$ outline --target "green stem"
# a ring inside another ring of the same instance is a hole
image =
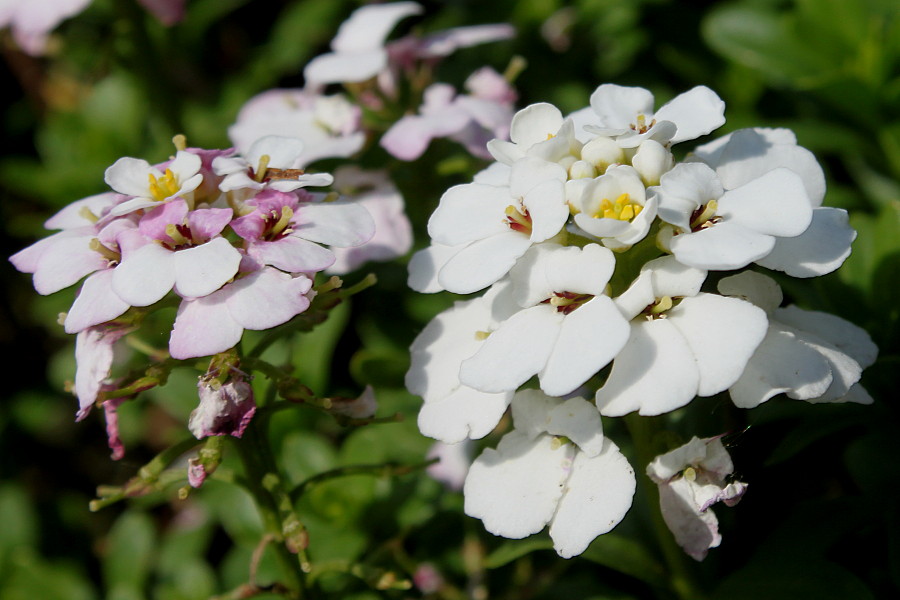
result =
[[[271,453],[264,435],[265,419],[253,419],[246,429],[242,438],[233,442],[243,464],[245,473],[244,482],[248,490],[254,498],[262,519],[266,533],[277,542],[271,545],[283,567],[288,580],[284,586],[289,590],[288,597],[294,600],[302,599],[305,594],[305,575],[300,563],[285,545],[284,525],[279,501],[266,486],[272,476],[278,477],[269,458]]]
[[[675,541],[664,520],[659,505],[659,493],[656,485],[652,485],[644,474],[647,465],[659,454],[668,449],[660,446],[660,434],[663,430],[660,424],[660,417],[647,417],[633,413],[625,417],[625,422],[631,435],[636,453],[639,486],[643,488],[647,500],[656,538],[669,571],[672,589],[680,600],[702,600],[707,597],[702,591],[696,580],[692,566],[687,561],[687,556]]]
[[[373,465],[348,465],[320,473],[308,478],[299,484],[290,492],[290,496],[293,501],[297,501],[307,488],[323,481],[340,477],[363,474],[383,477],[384,478],[402,475],[426,468],[440,459],[435,458],[424,462],[411,465],[405,465],[393,463],[388,463]]]

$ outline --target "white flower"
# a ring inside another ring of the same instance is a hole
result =
[[[676,541],[690,556],[699,561],[704,559],[709,549],[719,545],[722,538],[718,531],[718,521],[710,507],[721,500],[728,506],[736,505],[746,490],[747,484],[737,481],[729,481],[734,468],[730,457],[719,437],[701,439],[694,437],[690,442],[672,451],[657,457],[647,466],[647,475],[659,485],[660,507],[664,520],[675,537]]]
[[[120,158],[105,171],[105,181],[115,191],[131,198],[113,207],[109,214],[113,216],[119,216],[144,208],[154,207],[178,197],[182,197],[197,188],[202,182],[203,176],[200,172],[202,165],[202,160],[200,156],[189,151],[179,150],[173,160],[158,166],[151,166],[146,160],[127,157]]]
[[[361,149],[365,142],[365,133],[360,130],[361,120],[361,109],[347,100],[343,95],[322,95],[302,89],[278,89],[266,91],[250,99],[240,110],[235,123],[228,130],[228,135],[240,153],[249,154],[251,146],[259,139],[270,135],[295,137],[302,141],[303,147],[293,161],[297,168],[303,168],[317,160],[335,157],[349,157]],[[251,166],[258,166],[251,161]]]
[[[513,395],[513,390],[496,393],[482,392],[462,384],[459,378],[459,365],[478,350],[487,336],[508,316],[518,308],[510,299],[511,287],[507,281],[494,284],[482,297],[457,303],[434,318],[415,339],[411,347],[411,365],[406,377],[406,386],[411,393],[421,396],[424,402],[418,417],[418,427],[424,435],[452,444],[469,438],[476,439],[483,437],[492,431],[504,413]]]
[[[271,135],[260,138],[253,143],[245,156],[218,157],[213,160],[213,168],[216,174],[224,177],[218,187],[225,192],[233,192],[239,190],[246,190],[245,195],[252,195],[255,191],[266,189],[287,192],[310,186],[327,186],[333,182],[333,177],[326,173],[305,173],[300,169],[301,159],[305,145],[301,139]]]
[[[655,197],[647,198],[645,188],[640,176],[632,166],[623,165],[610,167],[605,174],[595,178],[584,187],[576,207],[578,211],[574,217],[575,231],[599,240],[606,246],[615,250],[624,250],[643,239],[646,235],[657,213],[657,201]]]
[[[806,231],[812,220],[812,210],[801,177],[787,168],[775,168],[732,188],[725,188],[711,168],[701,163],[683,163],[662,175],[659,186],[650,189],[659,197],[659,217],[675,227],[661,229],[661,240],[682,264],[709,270],[734,270],[763,259],[772,252],[777,239],[795,237]]]
[[[428,230],[434,244],[454,248],[453,252],[444,252],[443,261],[438,267],[437,280],[444,289],[457,293],[473,293],[499,280],[533,244],[551,239],[562,231],[569,215],[564,186],[566,171],[558,165],[536,158],[526,157],[516,162],[511,169],[509,186],[498,186],[482,183],[473,183],[454,186],[444,193],[428,224]]]
[[[311,86],[317,86],[343,82],[348,83],[365,81],[374,77],[388,65],[388,53],[384,46],[387,36],[399,21],[408,16],[422,13],[422,7],[414,2],[397,2],[385,4],[364,6],[354,11],[348,19],[341,24],[337,34],[331,43],[332,52],[318,56],[309,62],[304,69],[304,77]]]
[[[812,222],[800,235],[776,239],[773,249],[756,263],[767,268],[784,272],[795,277],[812,277],[832,272],[840,266],[850,253],[850,246],[857,234],[849,225],[847,212],[841,209],[821,206],[825,192],[825,181],[823,172],[812,153],[797,144],[792,132],[785,129],[747,129],[737,131],[723,138],[699,147],[695,151],[695,158],[713,167],[726,191],[735,189],[778,168],[787,168],[801,177],[812,212]]]
[[[460,371],[460,380],[465,384],[485,392],[513,391],[537,373],[542,390],[551,395],[560,396],[570,393],[601,369],[619,352],[628,337],[628,324],[604,291],[615,266],[612,252],[596,243],[580,248],[547,243],[533,246],[511,272],[515,300],[522,309],[503,322],[484,342],[478,352],[463,362]]]
[[[591,107],[600,120],[600,126],[587,125],[586,129],[600,135],[615,137],[618,144],[624,148],[634,148],[649,138],[668,145],[690,140],[709,133],[724,124],[724,102],[711,90],[704,86],[698,86],[681,94],[661,107],[657,112],[653,113],[654,97],[650,91],[637,87],[625,87],[612,84],[603,84],[596,89],[590,99]]]
[[[630,337],[613,362],[612,370],[605,384],[596,393],[597,406],[603,416],[621,416],[636,410],[643,415],[658,415],[688,404],[695,396],[711,396],[728,388],[739,378],[752,354],[764,337],[767,325],[764,311],[743,300],[698,292],[707,274],[703,271],[682,265],[669,256],[647,262],[636,281],[614,302],[630,322]]]
[[[578,158],[582,145],[575,135],[575,128],[573,119],[564,119],[559,109],[549,103],[537,103],[518,111],[513,117],[510,127],[510,141],[496,139],[488,142],[487,147],[492,156],[500,162],[511,165],[523,157],[529,156],[553,162],[560,162],[566,157]]]
[[[761,274],[748,271],[721,280],[718,286],[721,293],[746,299],[768,312],[769,325],[765,338],[750,359],[744,372],[729,390],[735,405],[744,408],[752,408],[780,393],[785,393],[788,397],[813,403],[840,402],[872,403],[873,399],[858,382],[863,369],[871,365],[877,356],[877,348],[864,330],[834,315],[801,309],[793,305],[781,308],[782,292],[776,282]]]
[[[487,530],[496,535],[517,539],[536,533],[549,524],[549,534],[559,555],[567,559],[582,553],[594,538],[609,531],[622,520],[630,507],[635,489],[634,471],[615,445],[603,436],[599,415],[591,404],[582,398],[573,398],[566,401],[548,397],[534,389],[517,393],[513,401],[513,418],[516,428],[501,439],[497,449],[487,449],[471,464],[464,488],[466,514],[482,520]]]

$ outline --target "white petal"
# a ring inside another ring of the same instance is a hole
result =
[[[724,221],[694,233],[686,233],[674,236],[670,242],[670,248],[679,262],[701,269],[712,270],[732,270],[741,268],[769,254],[776,243],[774,237],[756,232],[729,221]]]
[[[812,334],[833,345],[853,358],[864,368],[870,366],[874,363],[878,353],[878,349],[867,332],[859,326],[834,315],[817,311],[804,310],[794,305],[790,305],[775,312],[773,318],[787,325]]]
[[[347,20],[342,23],[337,34],[331,43],[332,49],[339,52],[353,52],[369,50],[381,46],[394,27],[405,17],[422,13],[422,7],[415,2],[406,1],[377,5],[364,6],[354,11]]]
[[[654,116],[659,121],[671,121],[677,125],[677,132],[671,139],[672,144],[687,140],[690,140],[709,133],[725,123],[724,113],[725,105],[718,95],[710,89],[704,86],[698,86],[679,95],[661,107]]]
[[[254,170],[258,167],[261,157],[265,155],[269,157],[268,167],[279,169],[288,169],[297,168],[297,159],[303,151],[304,147],[303,141],[297,138],[271,135],[256,140],[245,155],[246,160]]]
[[[561,557],[568,558],[582,553],[594,538],[608,532],[622,520],[631,506],[636,486],[635,474],[627,460],[609,439],[603,441],[603,452],[593,458],[584,453],[576,453],[571,474],[566,484],[566,489],[551,523],[549,533],[554,543],[554,548]]]
[[[112,283],[113,289],[120,298],[132,306],[149,306],[164,297],[175,284],[175,270],[173,266],[173,253],[157,244],[151,243],[139,248],[133,252],[125,255],[123,261],[113,270]]]
[[[648,90],[637,87],[625,87],[612,84],[602,84],[592,94],[590,98],[590,105],[594,112],[598,115],[603,126],[610,127],[628,129],[631,124],[635,123],[635,119],[638,114],[643,114],[649,117],[653,114],[654,102],[653,95]]]
[[[547,299],[554,293],[570,292],[597,295],[602,293],[615,267],[615,260],[611,251],[597,244],[588,244],[584,248],[570,247],[561,247],[555,243],[533,245],[522,257],[511,270],[515,296],[520,305],[524,307],[534,305]]]
[[[533,187],[523,199],[523,203],[529,212],[532,222],[531,241],[535,243],[541,242],[551,238],[561,231],[569,217],[569,209],[565,199],[565,188],[562,182],[550,180]]]
[[[551,421],[551,411],[562,404],[560,400],[549,396],[539,390],[531,389],[522,389],[515,393],[511,406],[511,414],[515,430],[523,433],[533,440],[542,434],[549,433],[548,428]]]
[[[325,85],[331,83],[350,83],[363,82],[375,76],[387,66],[387,52],[382,49],[373,49],[365,52],[345,53],[332,53],[320,55],[312,59],[304,68],[304,78],[312,85]]]
[[[680,478],[669,484],[659,485],[661,511],[666,524],[675,537],[677,543],[691,556],[697,560],[702,560],[706,556],[708,549],[718,546],[721,542],[721,536],[718,532],[718,521],[712,510],[699,512],[695,509],[693,496],[690,484],[686,479]]]
[[[813,209],[811,225],[800,235],[790,238],[779,238],[771,252],[756,263],[767,268],[783,272],[794,277],[812,277],[827,274],[841,266],[850,253],[851,244],[856,237],[856,231],[849,226],[847,211],[841,209],[826,207]]]
[[[89,327],[110,321],[123,314],[131,306],[111,290],[113,270],[105,270],[96,273],[87,278],[83,284],[79,293],[66,316],[65,323],[65,333],[77,333]]]
[[[596,457],[604,450],[605,446],[600,415],[595,406],[583,398],[575,397],[558,404],[548,412],[547,432],[553,435],[565,436],[577,445],[580,450],[579,454],[588,457]]]
[[[779,285],[768,276],[749,270],[733,276],[726,277],[720,280],[716,287],[722,295],[738,297],[762,308],[767,314],[771,314],[783,302],[783,294]]]
[[[530,378],[544,368],[556,342],[563,317],[554,307],[542,304],[520,311],[508,319],[486,339],[477,353],[462,363],[460,370],[460,381],[466,385],[487,392],[513,391]]]
[[[780,393],[787,392],[790,397],[800,399],[814,398],[822,395],[828,388],[832,381],[831,369],[827,361],[813,348],[799,340],[791,332],[773,328],[769,329],[768,333],[747,365],[741,376],[729,390],[730,395],[735,405],[741,408],[753,408]]]
[[[491,236],[468,245],[447,260],[438,276],[438,282],[446,290],[461,294],[473,293],[494,283],[504,276],[531,245],[530,239],[519,232],[508,230],[507,232]]]
[[[608,296],[596,296],[563,318],[552,353],[547,360],[546,365],[539,373],[541,388],[547,393],[554,396],[562,396],[573,391],[610,362],[625,344],[629,337],[630,326]]]
[[[683,299],[681,303],[668,312],[668,321],[677,327],[689,344],[699,369],[700,379],[697,393],[701,396],[710,396],[726,389],[737,381],[753,353],[763,339],[768,328],[768,321],[763,310],[747,302],[734,298],[702,293],[697,296]]]
[[[521,432],[513,431],[503,437],[496,450],[487,449],[472,463],[464,485],[465,514],[482,520],[486,529],[496,535],[516,539],[525,537],[541,530],[553,517],[570,471],[574,448],[571,444],[565,444],[554,449],[551,436],[542,436],[533,441]]]
[[[791,237],[799,235],[807,229],[812,219],[812,210],[800,177],[788,169],[778,168],[735,189],[727,191],[719,200],[717,214],[725,218],[757,232],[780,237]]]
[[[642,274],[646,272],[650,273],[654,294],[658,299],[664,296],[677,297],[685,297],[694,296],[699,292],[707,274],[705,270],[693,268],[679,263],[675,257],[665,256],[650,261],[644,265],[641,270]]]
[[[448,443],[457,443],[467,439],[479,439],[490,433],[496,426],[505,412],[513,395],[513,392],[495,393],[485,393],[466,386],[459,386],[450,394],[432,401],[428,401],[421,407],[418,417],[418,428],[423,435]]]
[[[559,109],[549,103],[535,103],[517,112],[511,123],[510,138],[514,143],[521,145],[525,148],[548,139],[548,135],[556,135],[563,122],[563,118]]]
[[[507,188],[475,183],[454,186],[444,193],[437,208],[429,219],[428,232],[435,243],[452,246],[470,242],[510,230],[506,222],[505,208],[515,203]]]
[[[148,182],[148,174],[152,173],[159,177],[163,174],[151,166],[146,160],[129,157],[122,157],[106,170],[104,180],[115,191],[128,196],[145,196],[149,193]]]
[[[407,285],[412,289],[421,293],[434,293],[444,290],[438,282],[438,273],[445,263],[460,250],[463,246],[446,246],[439,244],[434,244],[414,253],[409,261]]]
[[[191,298],[205,296],[217,290],[235,276],[241,261],[241,255],[225,238],[217,237],[202,245],[175,252],[172,260],[175,274],[175,291],[184,298]]]
[[[356,247],[372,239],[375,229],[374,221],[368,211],[356,202],[335,201],[333,202],[301,204],[298,208],[294,218],[294,236],[315,242],[341,247]]]
[[[683,336],[666,318],[650,321],[640,320],[632,321],[629,340],[614,360],[612,370],[605,384],[596,393],[597,406],[603,416],[621,416],[638,409],[642,415],[656,415],[671,411],[690,402],[696,394],[700,378],[696,363],[693,359],[690,348]]]

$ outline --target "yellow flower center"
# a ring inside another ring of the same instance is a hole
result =
[[[626,221],[630,221],[636,217],[643,210],[643,206],[637,202],[631,201],[628,193],[622,193],[614,202],[604,198],[601,202],[598,210],[593,218],[606,218]]]
[[[160,202],[172,197],[178,193],[180,186],[177,176],[171,170],[167,168],[161,177],[157,177],[151,173],[148,174],[149,190],[153,200]]]

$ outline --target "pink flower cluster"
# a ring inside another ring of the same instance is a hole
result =
[[[310,307],[314,274],[332,266],[337,257],[328,247],[360,247],[375,234],[375,223],[364,206],[333,193],[313,192],[306,188],[332,185],[330,173],[307,173],[295,166],[304,146],[294,138],[270,136],[257,141],[245,156],[230,150],[180,149],[170,160],[154,165],[135,158],[123,158],[107,169],[105,180],[113,190],[75,202],[47,221],[46,227],[61,230],[10,257],[17,270],[33,274],[35,287],[40,294],[50,294],[85,280],[63,322],[66,332],[78,335],[75,391],[80,403],[79,419],[89,412],[111,370],[114,344],[137,325],[143,313],[171,299],[179,305],[168,342],[172,358],[187,359],[220,353],[237,345],[245,329],[265,330],[286,322]]]

